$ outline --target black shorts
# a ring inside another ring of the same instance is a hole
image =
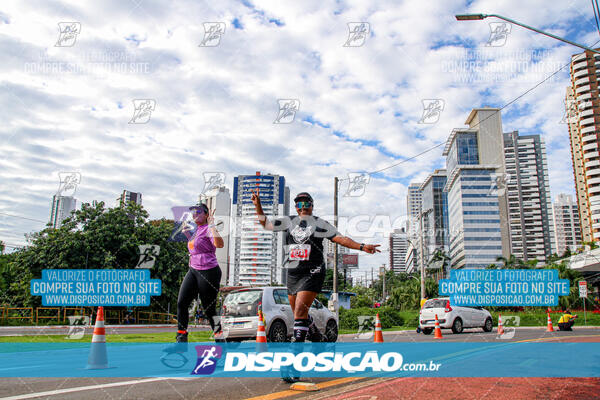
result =
[[[326,268],[324,264],[320,266],[317,266],[311,269],[302,268],[301,270],[289,269],[287,271],[287,287],[289,295],[294,295],[301,291],[310,291],[320,293],[322,289],[326,273]]]

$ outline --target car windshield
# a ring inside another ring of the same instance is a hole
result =
[[[435,308],[445,308],[447,303],[447,299],[430,299],[432,300],[427,300],[423,307],[424,309]]]
[[[222,316],[239,317],[257,316],[258,312],[258,304],[261,300],[262,296],[262,290],[249,290],[245,291],[235,292],[228,294],[223,303],[222,312]]]

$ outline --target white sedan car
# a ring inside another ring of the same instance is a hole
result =
[[[255,340],[258,326],[258,308],[260,303],[264,315],[266,336],[269,342],[284,342],[289,340],[293,334],[294,320],[293,314],[285,287],[271,287],[267,286],[239,289],[228,294],[224,300],[221,315],[221,322],[224,335],[223,340],[232,341]],[[338,334],[338,316],[327,309],[322,303],[315,299],[309,310],[310,314],[321,333],[325,335],[327,341],[336,342]]]
[[[427,300],[424,305],[419,314],[419,326],[424,334],[431,334],[435,327],[435,315],[437,315],[440,328],[445,329],[452,329],[453,333],[457,334],[462,332],[464,328],[476,328],[481,327],[486,332],[491,332],[493,328],[493,323],[491,314],[486,310],[480,307],[467,307],[451,306],[449,298],[436,298]]]

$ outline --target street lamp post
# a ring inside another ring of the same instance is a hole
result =
[[[566,39],[560,37],[538,29],[532,27],[503,16],[494,14],[460,14],[455,16],[458,21],[478,20],[482,20],[489,17],[495,17],[525,28],[558,40],[589,51],[596,53],[600,53],[599,51]]]

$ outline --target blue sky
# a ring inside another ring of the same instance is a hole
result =
[[[58,172],[78,171],[82,178],[75,196],[79,203],[102,199],[112,206],[122,189],[143,192],[144,204],[152,218],[169,217],[171,206],[195,202],[204,185],[203,171],[223,171],[230,186],[235,175],[262,172],[284,175],[293,193],[306,190],[314,194],[318,215],[332,214],[333,176],[347,177],[350,172],[376,171],[444,142],[453,128],[462,126],[472,107],[501,107],[533,87],[569,61],[579,49],[513,25],[504,43],[488,45],[492,20],[456,22],[454,14],[470,12],[497,13],[588,45],[600,40],[589,1],[506,1],[392,2],[279,2],[275,1],[213,2],[108,1],[95,4],[8,0],[0,14],[0,48],[4,56],[0,66],[1,136],[0,149],[0,213],[24,216],[31,220],[0,215],[0,239],[14,246],[26,243],[23,234],[41,228],[49,216],[51,199],[58,187]],[[565,87],[570,83],[567,68],[502,111],[503,130],[542,135],[547,143],[552,195],[574,192],[567,127],[560,122],[564,112]],[[434,169],[444,166],[442,147],[373,176],[363,196],[341,198],[340,215],[387,215],[393,220],[406,214],[406,185],[423,179]],[[300,105],[294,122],[287,124],[273,124],[279,110],[278,99],[297,99]],[[72,46],[56,47],[60,22],[78,22],[81,28]],[[419,124],[426,99],[442,99],[444,108],[435,124]],[[155,100],[149,122],[131,125],[135,99]],[[367,22],[369,30],[362,45],[343,46],[349,39],[349,23]],[[225,26],[217,46],[201,46],[207,27],[204,22]],[[386,262],[387,253],[361,261],[365,267]],[[385,244],[383,236],[358,239]]]

